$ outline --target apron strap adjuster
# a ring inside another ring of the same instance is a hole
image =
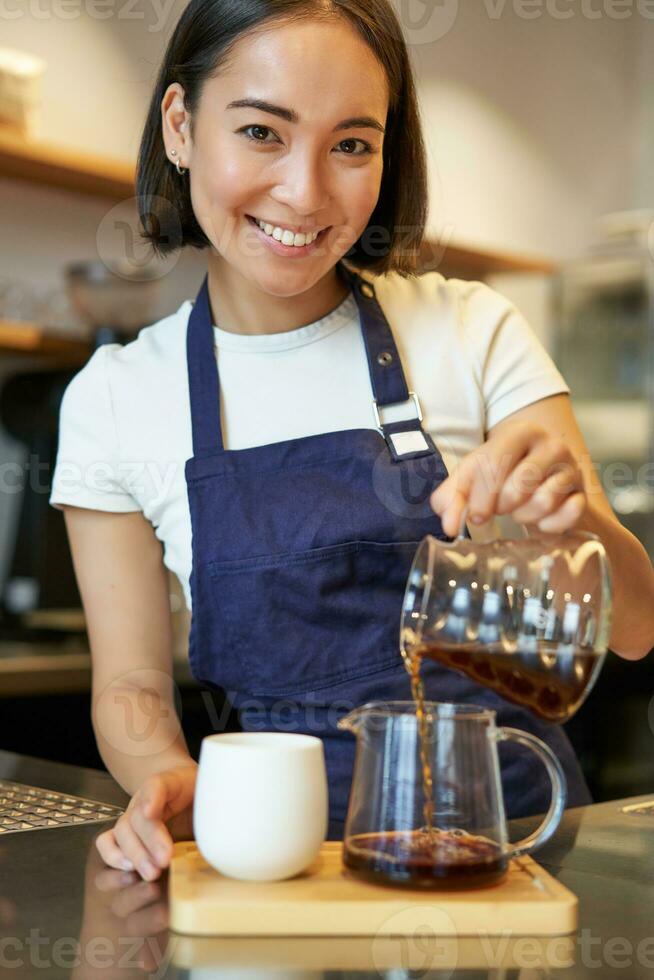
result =
[[[423,418],[421,407],[416,392],[410,391],[408,393],[409,397],[413,402],[416,410],[417,420],[418,422],[422,422]],[[378,403],[377,399],[373,398],[373,411],[377,428],[381,431],[383,428],[379,413]],[[388,405],[383,405],[382,408],[390,407]],[[391,404],[402,404],[399,402],[395,403],[388,403]]]
[[[416,458],[437,453],[437,449],[430,435],[422,429],[421,424],[423,417],[421,408],[417,395],[410,390],[409,395],[416,409],[416,418],[386,423],[381,422],[377,400],[373,398],[373,410],[378,430],[384,438],[394,462]]]

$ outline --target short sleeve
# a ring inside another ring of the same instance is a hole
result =
[[[109,359],[113,350],[121,346],[116,344],[105,344],[97,349],[83,368],[72,379],[65,390],[60,409],[58,447],[49,503],[59,509],[62,504],[113,512],[128,512],[142,509],[126,488],[121,463],[119,442],[112,402],[109,373]]]
[[[485,408],[485,428],[486,432],[510,414],[542,398],[561,393],[569,393],[570,389],[551,357],[529,324],[512,302],[482,282],[462,283],[461,315],[466,343],[474,362]]]

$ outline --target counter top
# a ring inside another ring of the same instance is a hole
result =
[[[554,838],[533,856],[580,898],[579,934],[566,940],[546,940],[546,967],[536,966],[534,940],[508,937],[479,937],[473,965],[468,939],[455,940],[454,967],[443,971],[443,943],[433,946],[433,959],[427,963],[423,941],[418,952],[423,969],[417,974],[407,968],[407,943],[398,939],[392,969],[375,939],[219,940],[184,937],[168,931],[167,874],[156,882],[144,882],[137,875],[106,868],[93,842],[111,823],[64,827],[6,835],[0,839],[0,969],[15,978],[117,978],[150,976],[159,978],[198,977],[297,980],[359,976],[372,978],[445,977],[582,978],[617,976],[631,980],[649,980],[654,973],[654,814],[624,813],[621,807],[648,799],[643,797],[568,810]],[[0,777],[125,807],[129,799],[108,774],[0,751]],[[511,840],[523,836],[537,821],[523,820],[510,823]],[[514,966],[497,968],[511,944]],[[437,893],[426,893],[426,901],[434,901]],[[557,969],[557,964],[573,961],[573,965]]]

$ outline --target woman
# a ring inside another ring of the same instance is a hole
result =
[[[515,308],[485,285],[413,273],[427,208],[424,150],[410,65],[395,15],[385,0],[262,0],[258,3],[192,0],[174,31],[162,65],[144,131],[138,165],[140,213],[149,239],[162,255],[187,244],[208,250],[208,272],[197,297],[126,345],[102,346],[69,386],[62,407],[60,449],[51,502],[64,508],[93,654],[93,716],[98,745],[108,769],[133,797],[124,815],[96,841],[105,862],[154,878],[170,862],[173,840],[189,834],[196,769],[178,723],[172,691],[170,621],[164,564],[180,576],[191,612],[190,659],[195,677],[227,692],[244,728],[313,732],[324,739],[330,791],[330,838],[341,836],[352,768],[353,738],[336,730],[338,715],[367,700],[410,697],[409,679],[398,652],[397,628],[403,588],[416,543],[427,533],[452,538],[468,505],[472,526],[504,513],[537,530],[590,529],[603,538],[614,569],[615,613],[611,648],[629,659],[645,655],[653,639],[653,571],[642,546],[616,521],[591,468],[562,377]],[[563,730],[546,725],[454,672],[430,663],[424,665],[428,698],[482,702],[498,709],[499,721],[535,731],[555,749],[566,769],[571,806],[591,799]],[[526,754],[513,758],[502,774],[509,816],[538,812],[547,806],[546,782]],[[84,478],[71,481],[71,463]]]

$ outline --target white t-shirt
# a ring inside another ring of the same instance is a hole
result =
[[[59,445],[50,502],[114,512],[142,511],[163,543],[165,564],[180,580],[190,610],[191,525],[184,471],[185,461],[193,455],[186,353],[186,329],[192,301],[187,299],[176,312],[145,328],[127,345],[101,345],[68,385],[61,405]],[[366,273],[394,334],[409,389],[417,393],[423,412],[423,427],[430,432],[450,473],[465,455],[484,442],[489,428],[529,403],[569,389],[544,347],[512,302],[482,283],[448,279],[434,271],[407,280],[394,272],[377,277]],[[225,449],[235,450],[337,430],[376,427],[372,405],[373,395],[356,302],[352,293],[335,309],[315,323],[272,335],[240,335],[214,327],[221,386],[221,416]],[[415,416],[414,406],[408,404],[383,410],[384,421]],[[493,537],[494,522],[469,529],[473,537]]]

